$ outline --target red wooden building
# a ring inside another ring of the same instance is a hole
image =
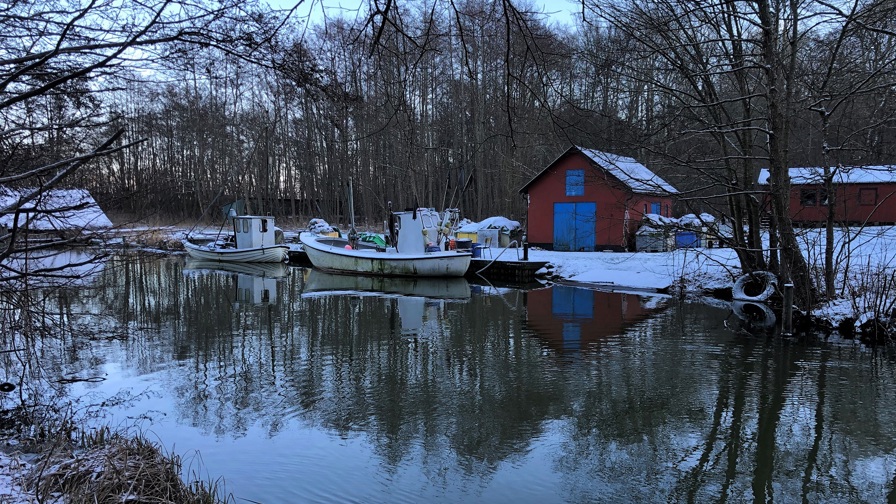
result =
[[[528,194],[527,239],[531,245],[553,250],[574,251],[617,250],[634,250],[634,234],[644,214],[659,214],[667,217],[671,216],[672,195],[677,194],[677,190],[641,164],[631,158],[573,146],[567,150],[520,189],[520,194]]]
[[[834,174],[834,222],[845,224],[896,224],[896,166],[880,166],[850,167],[836,167],[831,169]],[[826,221],[828,210],[828,196],[823,183],[823,168],[790,168],[789,173],[791,179],[790,216],[796,225],[817,225]],[[769,171],[763,168],[760,172],[758,183],[762,186],[769,187]]]

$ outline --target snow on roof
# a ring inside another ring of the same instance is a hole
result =
[[[33,230],[59,230],[111,228],[113,224],[108,218],[86,189],[54,189],[46,192],[37,198],[23,204],[23,208],[35,208],[40,212],[49,212],[45,213],[19,214],[18,226],[26,226]],[[35,188],[14,189],[0,186],[0,225],[11,227],[16,206],[20,198],[34,192]],[[28,222],[29,216],[33,219]]]
[[[858,184],[896,183],[896,165],[881,165],[877,166],[854,166],[832,167],[834,174],[834,182],[843,184],[847,183]],[[788,169],[792,184],[804,185],[809,184],[823,184],[824,167],[800,167]],[[770,171],[765,168],[760,170],[758,185],[769,185]]]
[[[652,194],[659,193],[678,194],[676,189],[646,167],[632,158],[585,148],[575,147],[596,163],[630,188],[636,193],[648,193]]]
[[[657,214],[649,213],[643,215],[642,222],[642,227],[654,228],[660,228],[670,226],[699,227],[708,224],[712,224],[717,220],[713,215],[706,213],[702,213],[698,216],[694,214],[687,214],[679,218],[667,217]]]
[[[662,216],[662,215],[653,213],[643,214],[643,221],[645,226],[657,226],[661,227],[676,224],[678,223],[678,220],[674,218]]]
[[[521,228],[520,223],[500,216],[494,216],[479,222],[472,222],[465,224],[457,229],[457,232],[474,233],[482,229],[494,229],[515,230]]]
[[[698,216],[694,214],[687,214],[679,218],[678,220],[680,224],[688,226],[701,226],[705,224],[711,224],[715,222],[715,217],[710,214],[706,213],[702,213]]]

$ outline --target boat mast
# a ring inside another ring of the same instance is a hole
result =
[[[231,207],[228,212],[228,218],[230,218],[233,230],[233,235],[234,245],[236,244],[237,236],[237,220],[236,222],[237,213],[235,209]],[[220,229],[219,232],[220,234]]]
[[[357,243],[358,239],[358,235],[355,229],[354,211],[353,200],[353,195],[352,180],[353,179],[349,178],[348,183],[348,197],[350,216],[350,228],[348,236],[348,240],[349,244],[353,249],[356,248]]]

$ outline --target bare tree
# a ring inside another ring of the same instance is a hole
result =
[[[264,10],[253,2],[226,1],[210,4],[163,0],[147,3],[126,3],[97,0],[82,4],[60,4],[56,2],[12,2],[0,10],[0,22],[4,27],[0,42],[0,116],[4,120],[0,134],[0,184],[28,188],[16,202],[0,211],[5,215],[17,215],[29,209],[34,200],[50,190],[78,182],[102,188],[108,187],[108,180],[122,177],[129,162],[140,158],[113,157],[130,149],[142,139],[127,136],[136,131],[120,121],[122,114],[112,98],[125,89],[138,89],[133,83],[150,80],[157,83],[194,48],[215,50],[243,62],[273,68],[277,63],[271,56],[278,28],[289,13]],[[6,235],[4,255],[25,251],[19,244],[20,225],[14,225]],[[98,167],[92,173],[78,177],[84,166]],[[98,164],[102,158],[122,163]],[[134,180],[124,184],[135,186]]]

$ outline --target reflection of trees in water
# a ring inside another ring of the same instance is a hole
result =
[[[616,358],[581,362],[582,370],[590,379],[581,389],[574,416],[567,423],[562,453],[555,461],[558,472],[564,475],[573,501],[590,500],[597,491],[606,500],[694,502],[793,501],[815,502],[833,500],[856,502],[882,501],[884,497],[879,471],[892,466],[894,442],[891,421],[874,415],[891,415],[896,383],[889,365],[886,377],[870,380],[862,366],[831,364],[838,359],[850,361],[853,350],[777,339],[753,339],[716,333],[726,341],[694,341],[690,351],[699,352],[703,366],[670,366],[666,363],[680,340],[671,349],[660,335],[693,328],[693,320],[683,321],[695,313],[686,305],[657,320],[662,327],[652,327],[651,345],[628,348]],[[833,398],[827,391],[832,379],[856,384],[855,394],[841,390]],[[712,310],[699,309],[701,324],[713,325]],[[654,383],[677,384],[657,388]],[[645,485],[631,485],[631,481],[643,481]]]
[[[28,278],[5,285],[0,295],[0,369],[4,376],[0,381],[7,380],[13,382],[18,388],[14,395],[0,395],[5,400],[1,408],[17,401],[30,405],[53,405],[61,408],[66,403],[67,383],[98,378],[98,369],[105,363],[108,345],[112,342],[127,340],[142,330],[130,318],[122,315],[121,307],[128,307],[128,299],[118,297],[123,292],[118,287],[106,289],[108,279],[125,272],[124,280],[133,275],[134,267],[120,260],[111,260],[89,268],[90,275],[80,278],[80,274],[87,270],[65,268],[37,279],[33,286]],[[152,259],[154,276],[158,268],[156,259]],[[136,257],[135,264],[139,266],[143,262]],[[126,308],[126,314],[134,311]]]
[[[395,327],[396,299],[373,297],[356,298],[337,296],[310,298],[292,312],[306,332],[309,358],[292,361],[294,366],[285,370],[297,394],[313,389],[314,401],[291,401],[302,406],[297,415],[346,435],[353,431],[366,432],[388,466],[397,466],[419,446],[436,449],[427,456],[442,453],[446,447],[459,459],[450,463],[492,466],[526,445],[555,404],[562,404],[563,397],[553,397],[538,345],[520,338],[517,324],[516,332],[498,332],[514,317],[503,304],[445,303],[439,332],[412,339],[402,338]]]
[[[570,500],[668,500],[679,502],[766,500],[824,500],[881,501],[885,490],[878,473],[893,465],[894,364],[876,353],[861,354],[854,348],[742,336],[716,331],[727,313],[686,303],[629,328],[618,337],[585,351],[575,360],[558,358],[538,339],[526,336],[523,294],[514,292],[459,302],[429,300],[416,338],[402,332],[398,298],[357,295],[302,297],[302,275],[278,284],[277,305],[234,306],[232,279],[224,275],[182,275],[178,259],[112,261],[103,276],[106,286],[83,297],[74,292],[56,294],[46,311],[71,324],[89,314],[94,324],[115,322],[128,339],[103,343],[107,347],[119,345],[129,365],[143,373],[164,368],[179,401],[179,420],[220,436],[239,436],[260,425],[271,437],[297,420],[346,436],[365,435],[390,471],[413,462],[436,484],[452,485],[458,475],[489,476],[500,463],[525,458],[534,443],[555,443],[553,463]],[[42,346],[69,371],[86,372],[106,359],[104,351],[69,337],[67,343]]]
[[[358,295],[301,297],[301,274],[279,285],[278,304],[235,308],[232,280],[225,275],[181,275],[178,262],[161,260],[151,272],[149,263],[126,264],[127,271],[107,278],[115,284],[104,291],[108,311],[118,313],[122,320],[146,327],[158,327],[167,341],[141,340],[129,351],[130,356],[153,355],[153,366],[174,359],[180,363],[169,371],[183,421],[220,436],[239,436],[259,423],[273,436],[294,417],[346,436],[361,432],[368,436],[388,466],[396,466],[420,448],[440,448],[425,455],[441,454],[447,445],[460,466],[490,467],[525,448],[551,409],[564,404],[537,343],[522,337],[520,307],[495,298],[481,303],[427,300],[421,315],[427,319],[408,336],[398,305],[407,298]]]

